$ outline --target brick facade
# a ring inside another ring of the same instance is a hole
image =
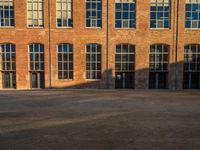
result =
[[[177,3],[175,0],[171,0],[171,29],[150,29],[150,0],[137,1],[136,18],[136,29],[115,29],[115,0],[109,0],[108,9],[108,34],[107,31],[107,1],[103,0],[103,5],[102,9],[103,13],[102,22],[102,28],[85,28],[85,1],[73,0],[73,28],[56,28],[56,0],[51,0],[50,9],[50,18],[48,15],[48,1],[45,0],[44,7],[44,28],[27,28],[27,4],[26,0],[14,0],[15,10],[15,28],[0,28],[0,43],[12,43],[16,45],[16,71],[17,89],[30,89],[29,63],[28,46],[31,43],[39,43],[44,44],[45,54],[45,87],[50,89],[50,86],[54,88],[83,87],[106,88],[107,82],[109,80],[109,88],[115,88],[115,53],[116,45],[122,43],[127,43],[135,45],[136,50],[135,57],[135,89],[148,89],[149,67],[149,53],[150,45],[159,43],[170,45],[170,56],[169,79],[169,89],[175,89],[175,82],[176,44]],[[192,30],[185,29],[184,23],[185,21],[185,4],[186,0],[180,0],[179,18],[178,59],[178,89],[182,89],[183,71],[184,47],[187,44],[200,44],[200,29]],[[102,45],[102,80],[98,81],[89,81],[85,79],[86,70],[85,63],[85,46],[89,43],[97,43]],[[57,65],[57,45],[61,43],[71,43],[74,47],[74,80],[58,80]],[[0,74],[0,90],[2,87],[2,77]],[[107,66],[107,43],[108,45],[108,69]],[[106,73],[111,73],[106,81]],[[49,28],[49,21],[50,23],[50,31]],[[107,39],[107,34],[108,36],[108,42]]]

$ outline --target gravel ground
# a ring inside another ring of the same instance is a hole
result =
[[[0,91],[0,150],[200,150],[200,91],[160,91],[148,90],[144,91],[136,90],[41,90],[39,91]]]

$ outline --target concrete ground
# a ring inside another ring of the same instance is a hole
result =
[[[200,150],[200,91],[158,91],[150,90],[146,91],[128,90],[74,90],[43,90],[39,91],[0,91],[0,150]]]

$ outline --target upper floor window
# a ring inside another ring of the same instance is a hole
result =
[[[150,28],[170,28],[170,0],[151,0],[151,6],[150,23]]]
[[[86,0],[86,27],[102,27],[102,0]]]
[[[115,17],[115,27],[118,28],[135,28],[136,26],[136,5],[135,0],[115,0],[116,4],[115,5],[116,12]]]
[[[14,5],[13,0],[0,0],[0,27],[10,27],[14,26]]]
[[[28,18],[27,17],[28,21],[28,26],[31,27],[43,27],[44,23],[43,16],[44,15],[43,12],[44,14],[43,9],[43,0],[28,0],[28,16],[27,14]]]
[[[65,79],[73,79],[73,45],[71,44],[62,44],[58,45],[58,79],[64,80]]]
[[[86,79],[101,79],[101,45],[97,44],[88,44],[86,47]]]
[[[200,0],[187,0],[186,3],[186,11],[185,26],[187,28],[200,28]]]
[[[56,11],[57,24],[57,27],[72,27],[72,0],[57,0],[56,9],[57,13]]]

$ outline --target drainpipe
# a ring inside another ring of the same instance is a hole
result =
[[[106,86],[107,90],[109,87],[110,73],[109,69],[108,71],[109,67],[109,59],[108,61],[109,57],[108,54],[109,56],[109,21],[108,23],[109,19],[109,0],[107,0],[106,6],[107,4],[106,9],[107,9],[106,14]]]
[[[178,68],[179,70],[178,59],[178,51],[179,37],[179,5],[180,1],[178,0],[177,1],[177,9],[176,24],[176,47],[175,62],[175,89],[178,89],[178,83],[179,75]]]
[[[51,9],[51,2],[50,4],[51,0],[48,0],[48,27],[49,33],[48,38],[48,42],[49,46],[48,44],[49,50],[49,73],[50,71],[49,78],[49,88],[53,87],[52,86],[52,82],[51,84],[52,78],[52,67],[51,69],[52,64],[52,60],[51,55],[52,55],[51,50],[51,11],[50,13]]]

